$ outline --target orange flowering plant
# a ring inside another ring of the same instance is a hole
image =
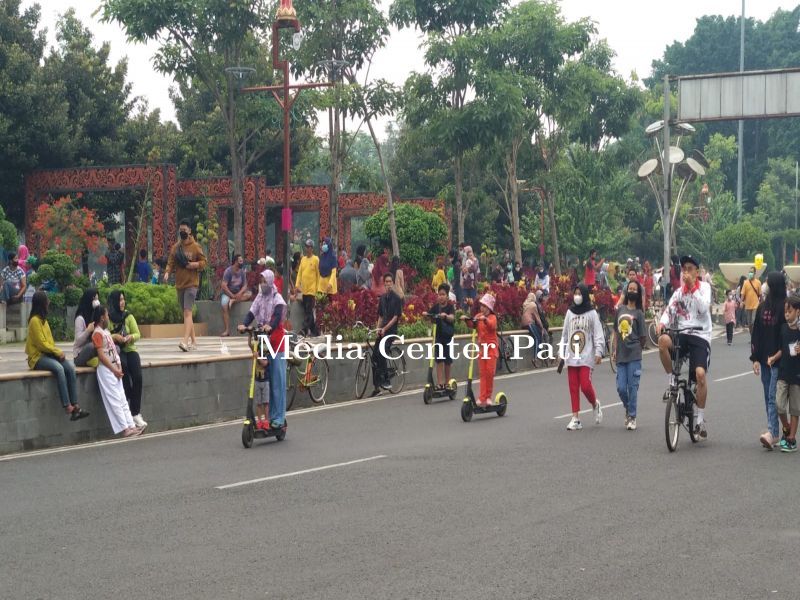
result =
[[[39,240],[40,249],[55,249],[68,255],[76,261],[80,260],[85,251],[96,253],[105,245],[104,226],[97,218],[95,211],[85,207],[76,206],[70,196],[57,199],[53,204],[42,203],[37,207],[34,221],[32,225],[32,230]]]

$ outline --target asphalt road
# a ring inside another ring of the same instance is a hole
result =
[[[506,417],[477,416],[467,425],[460,420],[458,401],[424,406],[419,392],[290,416],[286,442],[262,442],[243,450],[236,424],[0,461],[0,598],[48,599],[419,598],[726,598],[797,598],[798,470],[800,455],[764,451],[757,442],[765,420],[759,380],[747,372],[747,335],[737,335],[731,349],[720,339],[713,344],[708,442],[692,445],[684,431],[678,452],[669,454],[664,441],[664,405],[660,399],[666,380],[653,353],[645,357],[637,432],[625,431],[621,406],[609,406],[599,427],[587,413],[582,433],[565,431],[569,406],[566,378],[551,371],[499,379],[496,388],[508,392],[511,402]],[[605,405],[617,402],[612,373],[606,362],[595,371],[595,384]],[[278,475],[289,476],[222,489],[216,488]],[[324,470],[303,471],[350,462]]]

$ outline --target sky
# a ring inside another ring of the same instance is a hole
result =
[[[741,0],[672,0],[667,4],[650,0],[560,0],[562,12],[569,21],[589,16],[596,24],[599,37],[606,39],[617,54],[615,65],[617,72],[628,80],[634,70],[640,78],[649,77],[652,60],[661,57],[666,47],[676,40],[685,41],[693,32],[696,19],[706,14],[741,15],[742,5]],[[96,42],[109,41],[111,45],[111,58],[113,62],[128,56],[128,76],[133,85],[133,94],[147,99],[150,109],[160,108],[162,120],[175,120],[175,112],[169,97],[170,79],[154,71],[151,60],[156,49],[155,45],[128,44],[121,28],[115,24],[102,24],[92,14],[99,4],[94,0],[38,0],[42,13],[41,25],[47,28],[50,45],[55,43],[54,29],[59,15],[73,6],[79,19],[93,31]],[[412,30],[392,30],[388,45],[377,53],[372,66],[372,75],[402,85],[411,71],[424,71],[422,52],[419,48],[421,38]],[[800,0],[746,0],[746,17],[764,21],[778,9],[792,10]],[[325,133],[328,119],[320,119],[319,133]],[[22,0],[23,8],[34,4],[34,0]],[[666,5],[669,9],[665,16],[656,16]],[[385,120],[377,124],[381,132],[389,122]],[[385,11],[391,0],[380,0]]]

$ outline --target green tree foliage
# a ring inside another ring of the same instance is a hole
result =
[[[4,249],[7,251],[16,251],[18,244],[18,235],[16,227],[10,221],[6,220],[6,214],[2,206],[0,206],[0,249]]]
[[[731,225],[714,234],[714,244],[719,254],[721,262],[752,262],[756,254],[760,253],[764,254],[764,261],[769,265],[775,265],[775,259],[771,249],[770,236],[747,219]]]
[[[426,211],[417,205],[399,202],[395,207],[397,232],[401,259],[426,277],[432,274],[436,258],[445,252],[444,242],[447,237],[447,229],[440,214]],[[385,207],[365,221],[365,234],[380,247],[389,247],[390,239],[388,212]]]

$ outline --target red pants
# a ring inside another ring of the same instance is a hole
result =
[[[585,366],[575,367],[567,366],[568,378],[572,409],[573,414],[579,412],[580,404],[580,392],[582,392],[593,407],[596,402],[596,395],[591,380],[592,368]]]
[[[493,382],[495,374],[497,362],[497,357],[489,358],[478,358],[480,381],[480,389],[478,403],[492,402]]]

